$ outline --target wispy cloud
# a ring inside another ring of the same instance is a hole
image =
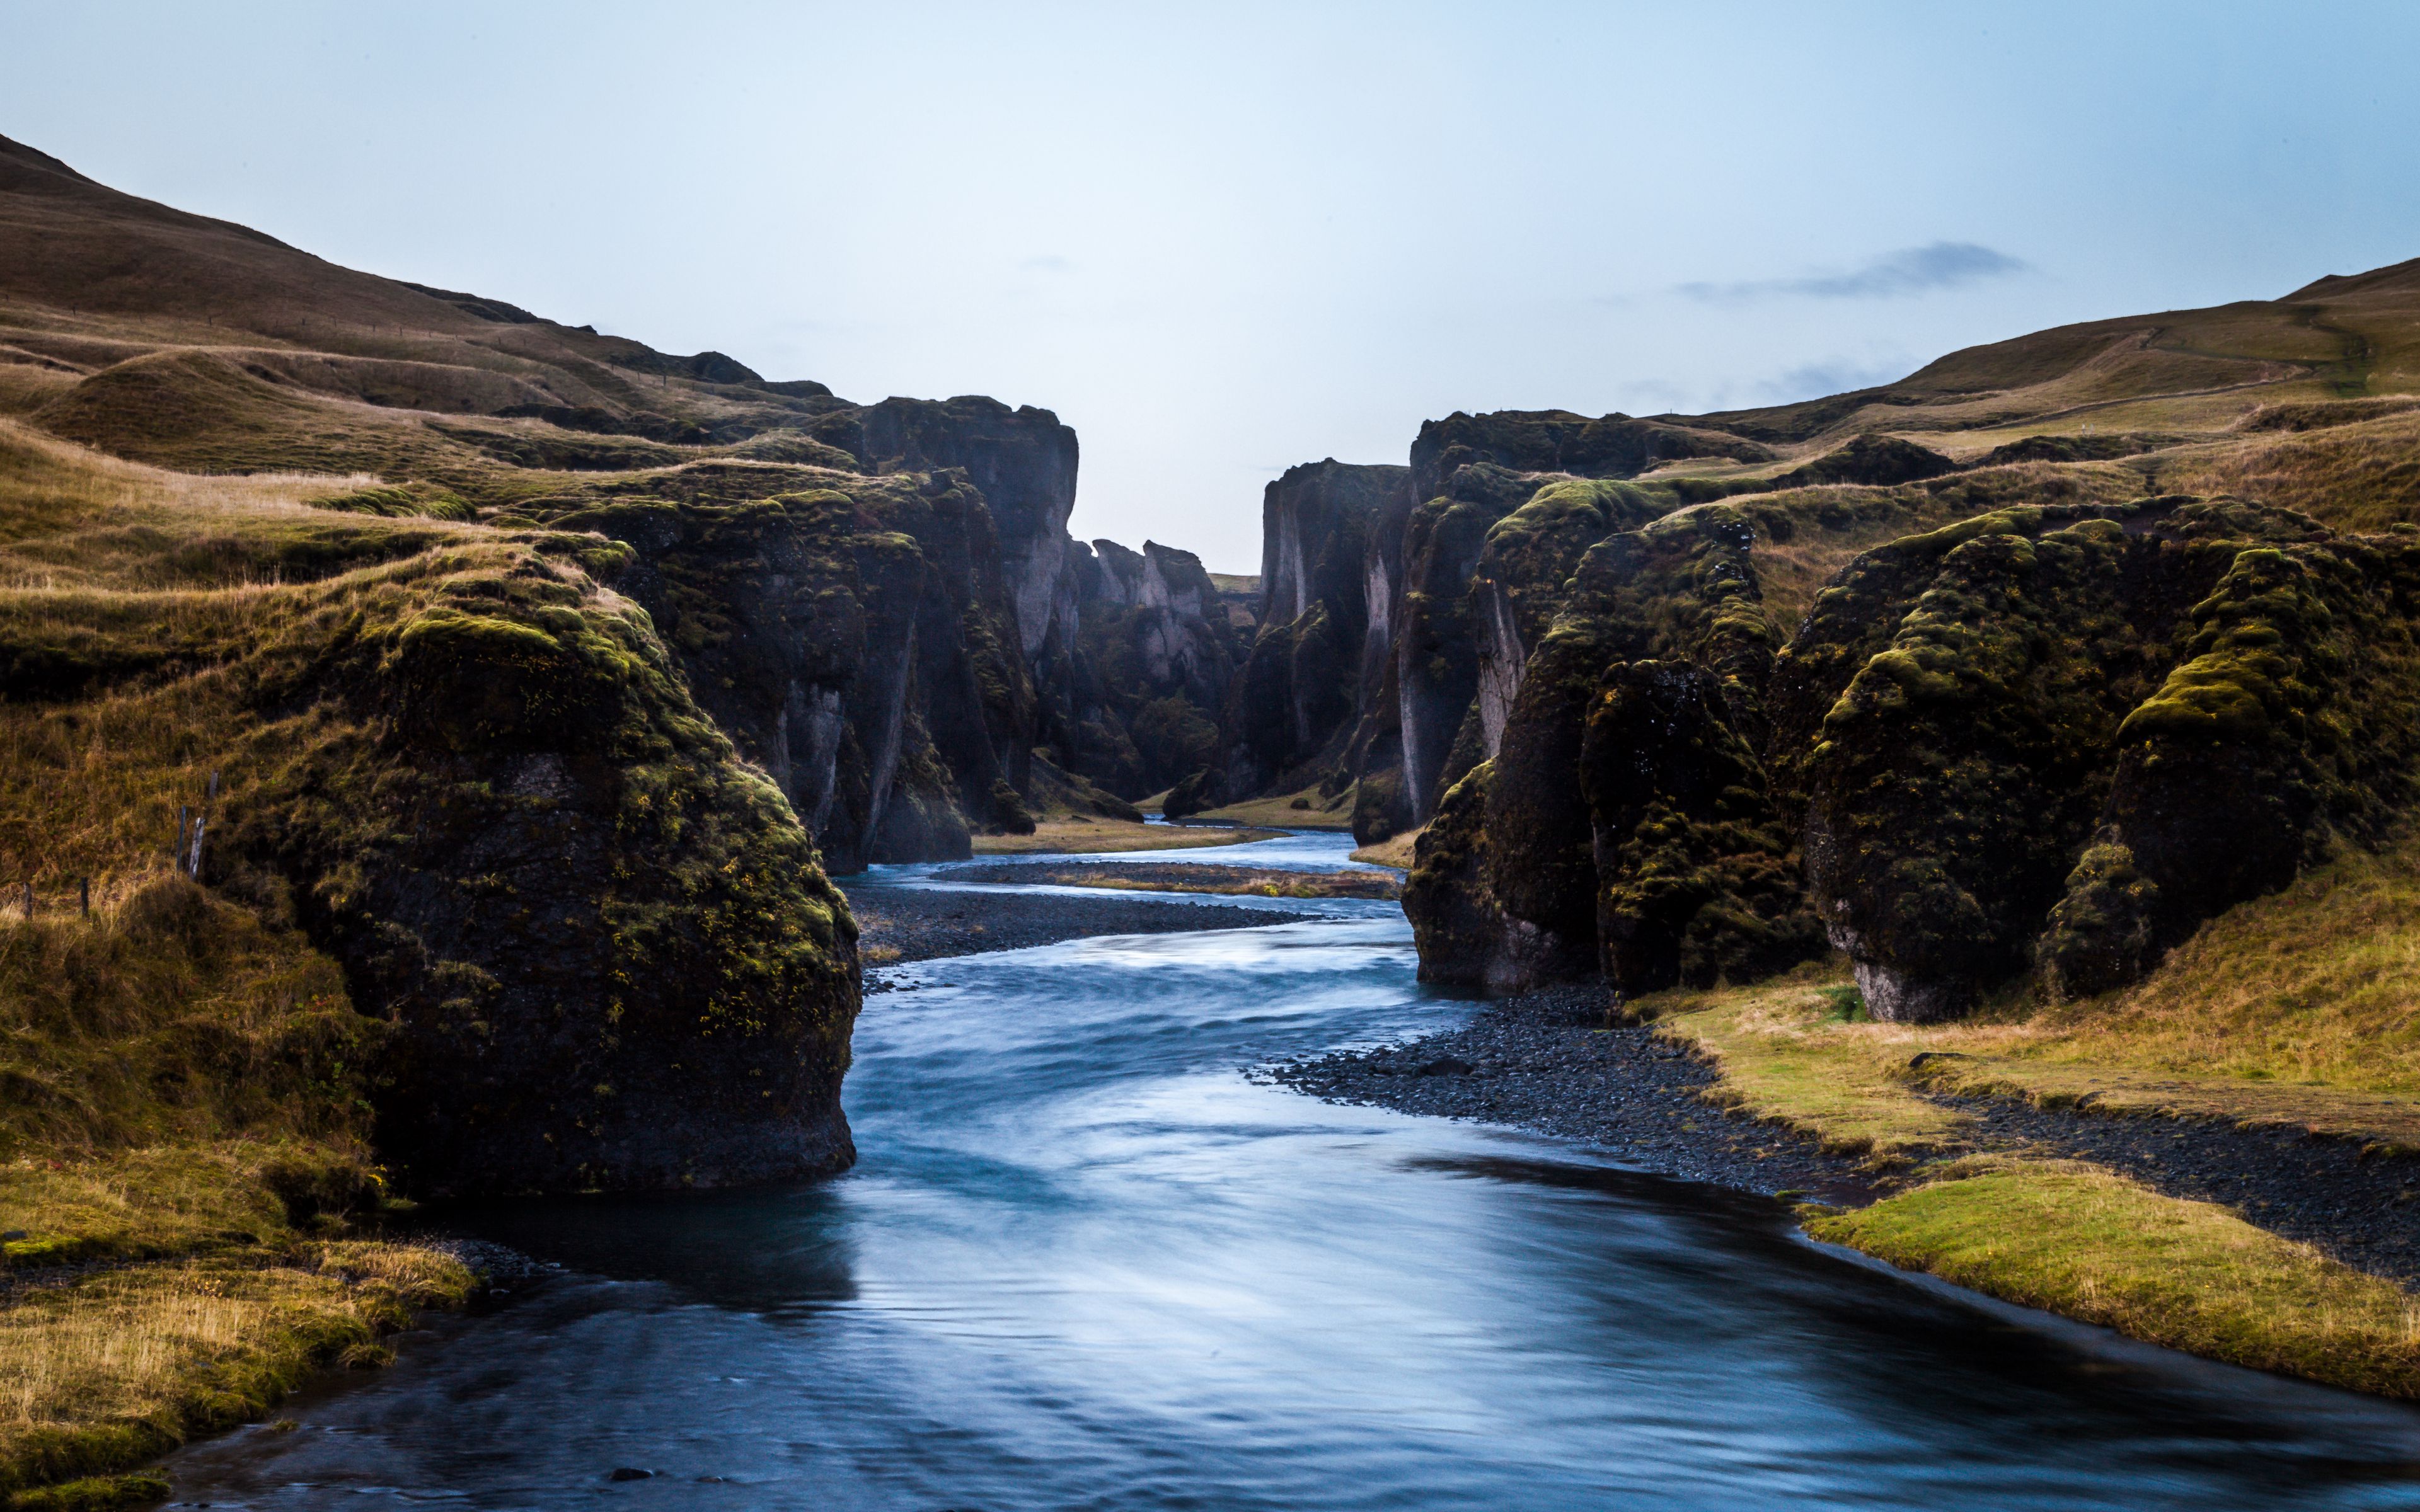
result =
[[[1783,403],[1882,386],[1906,375],[1910,367],[1902,361],[1877,364],[1842,357],[1795,367],[1761,382],[1759,386],[1769,402]]]
[[[1774,299],[1880,299],[1898,298],[2009,276],[2029,270],[2025,262],[1990,247],[1973,243],[1942,241],[1884,254],[1851,270],[1722,284],[1698,282],[1677,285],[1676,293],[1705,303],[1737,303]]]

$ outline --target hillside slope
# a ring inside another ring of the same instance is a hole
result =
[[[675,655],[748,756],[775,772],[834,867],[965,855],[969,829],[1019,829],[1038,808],[1111,812],[1185,775],[1166,730],[1214,722],[1233,634],[1222,606],[1194,607],[1176,634],[1202,667],[1130,689],[1101,659],[1133,659],[1157,629],[1129,623],[1101,553],[1066,536],[1079,458],[1076,435],[1047,411],[977,397],[848,404],[814,381],[771,382],[716,351],[675,356],[502,302],[343,270],[253,231],[118,194],[36,150],[0,139],[0,413],[107,454],[186,471],[360,473],[400,495],[357,494],[341,507],[533,523],[587,512],[590,527],[617,520],[648,568],[633,583],[652,614],[675,613],[675,579],[706,571],[755,618],[736,640],[691,601]],[[745,556],[724,511],[835,490],[859,501],[844,513],[795,511]],[[869,576],[844,588],[855,608],[813,609],[769,563],[846,559]],[[906,675],[904,638],[918,625],[916,673]],[[954,501],[928,508],[897,502],[920,492]],[[1184,705],[1128,728],[1170,696]]]

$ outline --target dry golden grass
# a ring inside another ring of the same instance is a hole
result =
[[[319,1243],[380,1192],[363,1154],[367,1114],[358,1070],[379,1027],[352,1012],[340,969],[289,927],[278,907],[238,908],[173,872],[178,806],[199,807],[218,773],[214,825],[339,717],[320,708],[264,720],[252,711],[258,679],[290,675],[348,623],[406,612],[449,582],[527,570],[535,555],[507,533],[468,525],[332,514],[307,502],[363,484],[348,477],[194,478],[99,455],[0,421],[0,627],[13,696],[0,702],[0,1267],[16,1279],[0,1315],[0,1492],[137,1464],[186,1435],[252,1415],[337,1354],[375,1364],[375,1335],[408,1305],[461,1294],[461,1267],[434,1252]],[[67,1261],[112,1267],[77,1279]],[[33,885],[37,917],[22,916],[24,885]]]
[[[1931,1182],[1856,1211],[1818,1216],[1807,1224],[1811,1234],[2020,1304],[2036,1306],[2195,1354],[2400,1398],[2420,1396],[2420,1299],[2246,1223],[2216,1205],[2167,1197],[2105,1169],[2075,1162],[2021,1161],[1985,1157],[1955,1164]]]
[[[379,1335],[406,1324],[414,1309],[460,1302],[473,1279],[457,1260],[426,1249],[367,1242],[305,1245],[286,1254],[263,1250],[108,1271],[65,1285],[38,1288],[0,1311],[0,1490],[125,1467],[192,1435],[262,1415],[282,1396],[326,1364],[383,1364]]]
[[[1699,1044],[1725,1066],[1727,1093],[1756,1112],[1795,1122],[1838,1148],[1889,1152],[1957,1146],[1955,1132],[1912,1088],[2022,1096],[2033,1101],[2299,1128],[2354,1140],[2420,1148],[2420,840],[2406,834],[2380,852],[2345,845],[2282,892],[2240,905],[2208,923],[2139,985],[2095,999],[2044,1006],[2019,989],[1976,1020],[1928,1026],[1842,1021],[1832,1000],[1846,985],[1820,986],[1807,977],[1709,995],[1666,994],[1638,1005],[1669,1033]]]
[[[1187,824],[1202,823],[1329,830],[1350,830],[1356,792],[1351,786],[1332,798],[1323,796],[1315,786],[1298,792],[1249,800],[1187,816]]]
[[[1427,826],[1421,826],[1386,841],[1359,847],[1351,853],[1350,859],[1367,864],[1386,866],[1408,872],[1413,864],[1415,844]]]
[[[2379,532],[2397,523],[2420,523],[2420,413],[2405,411],[2361,423],[2299,433],[2259,433],[2162,455],[2158,486],[2172,491],[2236,494],[2303,511],[2333,528],[2349,532]]]
[[[1867,1156],[1880,1165],[1901,1164],[1914,1154],[1962,1148],[1974,1116],[1931,1103],[1916,1094],[1900,1073],[1930,1030],[1844,1019],[1855,994],[1838,966],[1805,969],[1771,982],[1705,994],[1675,992],[1637,999],[1633,1010],[1654,1022],[1656,1032],[1694,1048],[1719,1068],[1721,1080],[1708,1094],[1710,1100],[1808,1134],[1830,1151]]]

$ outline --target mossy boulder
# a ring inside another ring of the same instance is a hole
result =
[[[1624,995],[1757,980],[1819,955],[1826,949],[1823,931],[1805,899],[1792,825],[1770,794],[1762,764],[1730,718],[1722,680],[1714,671],[1686,662],[1642,660],[1617,663],[1606,670],[1588,717],[1581,767],[1592,825],[1598,878],[1596,930],[1606,978]]]
[[[356,1002],[389,1021],[374,1087],[380,1149],[415,1188],[457,1192],[722,1185],[830,1171],[854,1157],[837,1098],[856,1002],[854,926],[790,808],[703,717],[644,618],[540,572],[517,579],[471,579],[387,627],[336,625],[327,652],[256,688],[268,719],[245,764],[250,793],[221,841],[239,891],[266,872],[287,879],[303,927],[343,964]],[[334,687],[347,712],[294,700]]]
[[[1404,907],[1414,927],[1421,980],[1496,992],[1517,991],[1539,982],[1566,979],[1587,969],[1584,949],[1504,912],[1490,887],[1490,844],[1485,824],[1493,766],[1481,762],[1450,789],[1414,847],[1414,864],[1403,892]]]
[[[2410,762],[2420,736],[2420,649],[2414,649],[2413,616],[2420,608],[2420,532],[2372,538],[2253,546],[2237,552],[2211,594],[2195,606],[2176,664],[2156,692],[2133,708],[2118,732],[2118,759],[2099,831],[2071,873],[2037,950],[2046,987],[2055,995],[2084,996],[2132,981],[2209,918],[2235,903],[2285,887],[2334,834],[2374,841],[2412,799]]]

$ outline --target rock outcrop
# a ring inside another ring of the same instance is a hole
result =
[[[1132,798],[1165,790],[1215,763],[1218,750],[1218,711],[1247,640],[1200,561],[1190,552],[1147,541],[1140,553],[1103,538],[1079,557],[1078,642],[1062,680],[1073,705],[1061,722],[1065,768],[1112,794]]]
[[[1407,468],[1338,463],[1333,458],[1291,469],[1264,489],[1262,594],[1257,631],[1222,713],[1224,748],[1211,786],[1238,796],[1266,790],[1291,791],[1324,780],[1332,794],[1351,780],[1345,749],[1385,686],[1390,656],[1389,625],[1400,585],[1400,547],[1411,505]]]
[[[2212,913],[2288,882],[2326,836],[2375,834],[2406,805],[2413,652],[2412,535],[2339,538],[2303,516],[2241,501],[2170,498],[1992,510],[1860,554],[1836,576],[1786,642],[1761,604],[1758,559],[1790,512],[1792,533],[1828,529],[1820,494],[1747,512],[1730,502],[1683,510],[1591,546],[1515,693],[1499,749],[1423,837],[1407,901],[1431,979],[1497,988],[1525,985],[1587,958],[1623,993],[1755,979],[1832,948],[1845,951],[1876,1017],[1922,1022],[1964,1013],[1999,985],[2037,970],[2054,994],[2090,994],[2133,980]]]
[[[352,1001],[381,1023],[372,1073],[379,1152],[408,1189],[453,1194],[704,1187],[794,1179],[845,1167],[854,1152],[838,1098],[858,997],[855,927],[792,810],[690,700],[683,674],[637,608],[595,587],[578,559],[610,571],[622,554],[559,536],[537,551],[473,543],[429,554],[385,584],[351,579],[289,593],[285,613],[259,621],[193,667],[179,738],[209,743],[228,782],[203,880],[299,925],[343,965]],[[111,633],[131,638],[176,628],[120,618]]]
[[[637,560],[616,583],[648,609],[705,705],[743,751],[773,778],[815,838],[829,869],[848,873],[872,863],[968,856],[970,826],[1012,827],[1029,821],[1019,795],[1028,784],[1035,701],[1023,660],[1012,651],[1016,632],[988,509],[962,472],[860,474],[796,470],[777,476],[798,491],[755,498],[768,478],[708,467],[649,481],[657,498],[608,497],[549,519],[555,529],[597,531],[633,548]]]

